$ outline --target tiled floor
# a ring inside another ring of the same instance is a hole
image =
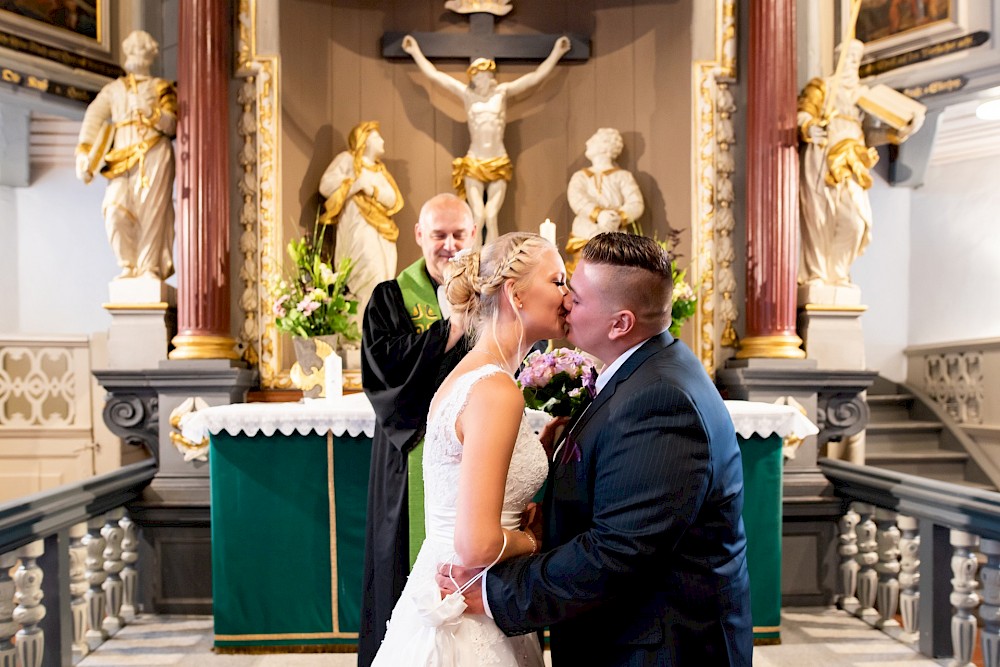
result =
[[[355,667],[355,654],[308,654],[218,655],[212,652],[212,617],[142,616],[79,663],[78,667],[158,666],[167,665],[182,667]],[[842,611],[816,608],[786,609],[782,614],[782,644],[754,648],[754,664],[760,667],[897,667],[936,667],[948,662],[930,660],[919,655],[908,645],[895,640]]]

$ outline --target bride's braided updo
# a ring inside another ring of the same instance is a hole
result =
[[[470,335],[476,340],[487,325],[495,327],[502,303],[507,300],[513,307],[513,296],[527,287],[528,280],[538,263],[542,250],[555,247],[537,234],[525,232],[513,232],[501,236],[478,251],[464,249],[449,262],[445,272],[445,285],[446,295],[454,312],[466,314]],[[503,287],[507,280],[513,280],[512,289],[505,294]]]

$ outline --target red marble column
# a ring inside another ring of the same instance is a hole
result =
[[[229,233],[230,212],[228,179],[229,159],[228,92],[231,51],[231,9],[228,0],[179,0],[178,90],[179,123],[177,136],[178,168],[178,335],[172,340],[175,348],[168,356],[172,359],[235,359],[239,356],[230,330]]]
[[[740,344],[737,358],[805,358],[801,340],[796,333],[796,278],[799,255],[798,218],[798,178],[796,104],[796,23],[795,0],[754,0],[750,2],[747,167],[747,242],[746,333]]]

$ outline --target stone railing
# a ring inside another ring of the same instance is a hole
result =
[[[962,430],[980,446],[999,468],[1000,456],[992,453],[1000,448],[1000,337],[913,346],[906,348],[908,374],[907,384],[926,394],[959,425]]]
[[[135,617],[137,610],[138,549],[139,539],[135,525],[128,517],[123,506],[137,497],[156,473],[156,460],[151,457],[109,473],[0,505],[0,666],[39,667],[43,664],[71,665],[71,660],[86,655]]]
[[[922,654],[933,658],[954,657],[950,665],[969,666],[979,631],[984,665],[1000,666],[1000,493],[823,458],[818,464],[844,502],[845,511],[839,523],[839,606],[903,641],[912,643]],[[898,610],[902,624],[895,619]]]

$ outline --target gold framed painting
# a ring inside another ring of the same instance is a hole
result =
[[[111,58],[110,21],[110,0],[0,0],[0,31],[76,53],[80,53],[106,61]]]
[[[865,44],[865,55],[878,57],[886,54],[909,50],[958,35],[965,31],[963,15],[968,13],[965,9],[966,0],[861,0],[855,31],[856,37]],[[845,34],[850,15],[851,0],[840,0],[841,34]]]

